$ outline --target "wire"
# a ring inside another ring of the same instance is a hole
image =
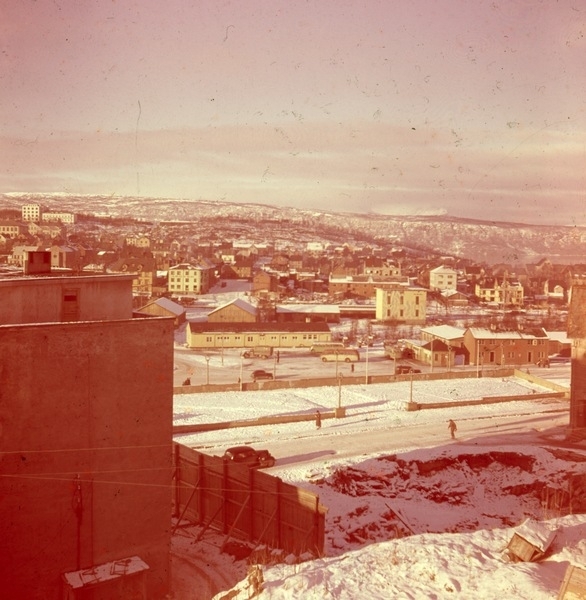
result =
[[[158,445],[143,445],[121,446],[91,447],[68,448],[54,449],[24,450],[25,449],[5,451],[0,451],[0,455],[23,454],[47,454],[63,452],[97,451],[110,451],[123,450],[138,449],[161,448],[173,448],[173,444],[160,444]]]

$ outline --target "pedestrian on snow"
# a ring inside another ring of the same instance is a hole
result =
[[[455,433],[457,429],[456,423],[452,420],[450,419],[448,423],[448,428],[450,432],[452,440],[453,439],[455,438]]]
[[[351,372],[353,373],[355,370],[355,366],[352,362],[351,367]]]
[[[280,353],[278,350],[276,353],[276,359],[278,365],[280,361]]]
[[[321,414],[319,410],[317,411],[316,412],[316,428],[319,429],[321,428]]]

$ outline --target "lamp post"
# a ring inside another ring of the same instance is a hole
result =
[[[205,357],[206,363],[206,385],[209,385],[209,367],[210,357],[206,355]]]
[[[344,375],[340,374],[337,379],[338,385],[338,406],[335,410],[335,418],[341,418],[345,417],[345,408],[342,407],[341,397],[342,381]]]
[[[365,376],[365,383],[367,386],[369,382],[368,378],[369,352],[369,347],[370,343],[373,338],[372,336],[367,336],[366,339],[366,355]]]
[[[335,377],[338,378],[339,364],[338,366],[339,360],[339,355],[337,349],[335,352],[336,360],[335,362],[336,366]]]
[[[477,340],[476,364],[477,378],[480,377],[480,340]]]
[[[241,392],[243,388],[243,360],[244,354],[242,351],[240,354],[240,369],[239,386]]]

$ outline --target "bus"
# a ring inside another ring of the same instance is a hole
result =
[[[344,348],[331,351],[325,352],[321,354],[321,360],[324,362],[337,362],[335,361],[348,363],[360,361],[360,355],[357,349],[350,348]]]
[[[313,354],[322,354],[325,352],[334,352],[337,350],[343,350],[345,347],[344,343],[340,342],[316,342],[311,346],[310,351]]]

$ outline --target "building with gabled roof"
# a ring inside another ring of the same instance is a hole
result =
[[[525,330],[498,330],[487,328],[470,327],[465,331],[463,346],[467,352],[470,364],[474,364],[479,367],[491,365],[504,366],[512,366],[535,365],[542,361],[546,361],[549,355],[549,339],[545,330],[541,328]]]
[[[255,323],[258,319],[258,311],[257,306],[241,298],[236,298],[212,311],[208,315],[208,323]]]
[[[166,297],[160,297],[135,310],[135,315],[139,316],[143,315],[147,316],[173,317],[175,327],[178,327],[186,321],[186,311],[183,306]]]

